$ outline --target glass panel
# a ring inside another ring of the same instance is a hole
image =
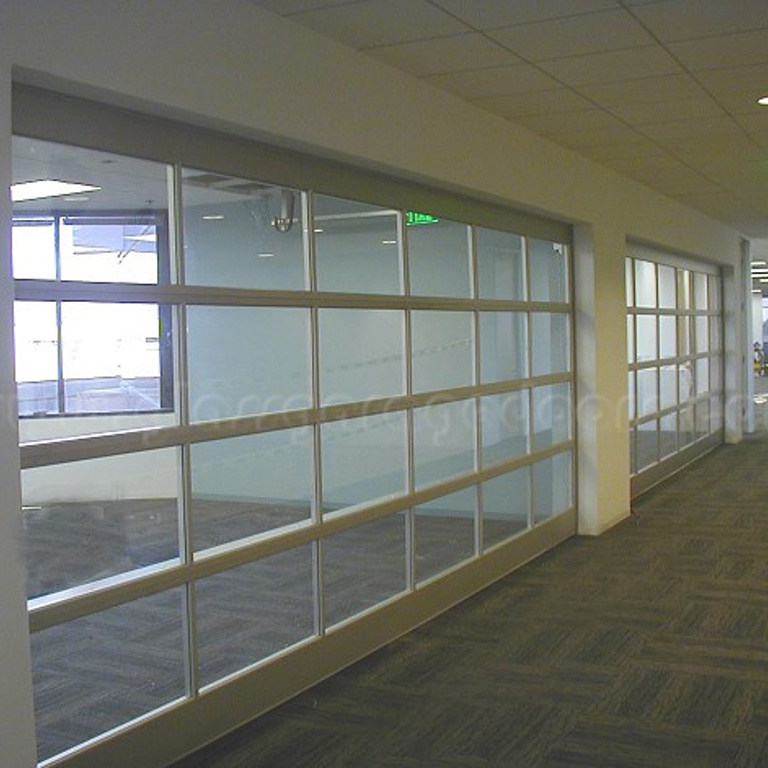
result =
[[[710,385],[712,393],[721,392],[723,387],[723,369],[722,371],[723,362],[721,356],[715,356],[711,358],[710,367]]]
[[[402,292],[400,253],[398,245],[397,211],[376,206],[322,195],[314,195],[314,223],[317,281],[318,290],[359,293],[398,294]]]
[[[413,392],[433,391],[471,385],[474,381],[474,368],[475,364],[473,318],[471,312],[412,311],[411,315]]]
[[[661,316],[659,319],[659,327],[660,337],[659,341],[660,347],[660,358],[671,358],[677,356],[677,324],[676,317],[672,316]]]
[[[410,279],[410,290],[413,295],[420,295],[458,297],[471,297],[471,269],[469,243],[469,229],[467,225],[445,220],[441,220],[427,225],[412,225],[407,227]]]
[[[721,309],[721,285],[720,278],[710,274],[708,277],[709,284],[708,289],[708,299],[709,303],[708,308],[711,310],[717,311]]]
[[[531,500],[530,483],[530,471],[527,466],[506,474],[482,483],[483,535],[484,549],[513,536],[529,527],[529,513]]]
[[[570,316],[567,314],[531,313],[532,376],[536,376],[569,371],[570,367]]]
[[[714,432],[723,428],[724,424],[723,403],[721,397],[712,397],[710,400],[710,429]]]
[[[639,315],[636,317],[637,331],[637,358],[638,362],[643,361],[655,360],[657,357],[657,317],[654,315]]]
[[[635,315],[627,315],[627,337],[628,359],[630,363],[636,362],[635,351]]]
[[[404,332],[404,312],[393,310],[321,309],[319,313],[320,389],[322,405],[395,396],[405,394]]]
[[[674,364],[660,367],[660,409],[663,410],[677,404],[678,400],[678,379],[677,375],[678,369]]]
[[[665,416],[659,420],[660,428],[659,436],[660,458],[663,459],[677,452],[677,424],[678,418],[676,412]]]
[[[568,451],[538,462],[533,465],[534,511],[534,523],[539,523],[567,510],[572,505],[572,451]]]
[[[427,502],[415,508],[415,527],[416,581],[420,583],[437,575],[457,564],[475,555],[475,521],[477,498],[475,486]]]
[[[693,273],[695,308],[697,310],[706,310],[709,304],[708,297],[708,277],[706,274],[697,272]]]
[[[566,250],[564,245],[541,240],[529,239],[527,245],[531,287],[530,301],[555,302],[566,303],[569,299],[568,295],[567,262]]]
[[[641,471],[649,466],[658,462],[659,458],[659,443],[658,420],[645,422],[637,426],[637,463],[638,471]]]
[[[13,216],[12,231],[12,270],[14,279],[31,279],[52,280],[56,279],[56,250],[55,246],[56,228],[55,218],[48,216],[23,215]]]
[[[694,318],[695,328],[695,335],[696,345],[695,349],[696,353],[704,353],[709,351],[709,341],[708,337],[709,317],[705,316],[697,316]]]
[[[678,372],[679,394],[679,400],[682,405],[694,396],[694,386],[693,365],[689,360],[679,366]]]
[[[636,449],[637,435],[637,431],[636,427],[631,427],[629,436],[630,448],[630,472],[632,476],[638,473],[637,465],[637,453]]]
[[[190,417],[192,422],[239,417],[308,407],[311,403],[309,325],[309,310],[289,308],[192,306],[187,311]]]
[[[387,600],[406,589],[406,560],[405,547],[406,513],[399,514],[370,522],[334,535],[322,540],[325,625],[331,626]]]
[[[59,412],[58,389],[58,326],[56,304],[52,302],[39,302],[17,301],[14,305],[14,323],[15,369],[19,402],[18,407],[19,415],[40,415]]]
[[[571,390],[569,382],[539,387],[533,389],[533,449],[538,450],[569,440],[571,429]]]
[[[637,371],[637,390],[638,416],[642,417],[658,410],[658,368],[650,368]]]
[[[691,324],[689,316],[678,317],[678,355],[682,357],[690,355],[693,349]]]
[[[720,351],[722,348],[722,335],[721,316],[711,316],[709,319],[709,339],[711,351]]]
[[[709,362],[708,358],[701,358],[696,360],[695,390],[697,395],[703,394],[709,392]]]
[[[193,444],[190,448],[192,497],[190,503],[193,520],[192,528],[196,550],[209,548],[310,519],[314,496],[313,433],[312,427],[306,427]]]
[[[480,312],[479,316],[480,320],[480,344],[481,384],[490,383],[499,381],[521,379],[527,376],[527,346],[526,317],[525,313],[501,312]]]
[[[428,484],[475,470],[476,443],[475,439],[476,425],[475,400],[461,401],[418,408],[413,410],[415,484],[417,488]]]
[[[707,436],[710,432],[710,406],[709,399],[696,403],[695,410],[695,439],[700,439]]]
[[[659,295],[659,304],[660,308],[669,309],[674,309],[676,306],[676,287],[675,272],[674,268],[663,265],[658,265]]]
[[[628,401],[629,419],[632,420],[636,418],[635,380],[636,375],[634,371],[630,371],[628,375]]]
[[[633,277],[634,269],[634,263],[632,259],[628,258],[625,261],[625,281],[626,299],[627,307],[632,307],[635,305],[634,298],[634,281]]]
[[[679,445],[680,449],[694,441],[694,406],[691,401],[680,407],[679,418]]]
[[[182,589],[176,589],[143,598],[32,634],[31,643],[38,752],[38,759],[42,761],[184,697],[185,693],[184,650],[185,645],[182,621]]]
[[[305,290],[308,286],[305,259],[303,197],[301,192],[280,186],[185,168],[182,173],[182,185],[186,283],[194,285],[205,285],[253,289]]]
[[[407,487],[406,472],[407,457],[406,442],[406,420],[404,412],[368,416],[323,424],[321,428],[322,456],[323,509],[326,513],[406,492]]]
[[[691,273],[687,270],[677,269],[677,276],[678,298],[678,308],[684,310],[689,310],[692,308],[691,299]]]
[[[529,430],[529,394],[528,389],[512,392],[486,396],[481,398],[482,438],[482,463],[486,467],[496,463],[521,456],[528,452]]]
[[[179,467],[177,448],[169,448],[23,470],[22,475],[22,500],[23,546],[27,567],[28,595],[30,599],[167,561],[179,561],[178,529]]]
[[[487,299],[507,299],[522,300],[526,299],[525,272],[522,237],[505,232],[476,227],[476,245],[479,297]]]
[[[657,306],[656,273],[656,265],[651,262],[639,260],[635,260],[635,281],[636,303],[636,307],[652,308]]]
[[[198,645],[199,678],[202,685],[207,685],[247,667],[314,635],[314,610],[312,545],[307,544],[197,581],[195,585]]]

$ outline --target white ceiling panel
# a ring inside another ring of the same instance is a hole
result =
[[[695,72],[700,70],[717,69],[763,63],[768,62],[768,28],[728,35],[724,35],[703,39],[669,43],[668,48],[687,69]]]
[[[738,136],[742,133],[729,117],[712,117],[697,120],[682,120],[642,124],[642,133],[650,138],[661,142],[669,140],[677,140],[698,137],[712,137],[725,140],[734,136]]]
[[[469,99],[490,96],[501,96],[526,91],[549,90],[559,87],[559,83],[531,65],[523,64],[514,66],[489,68],[428,77],[427,81],[439,87]]]
[[[589,100],[566,88],[558,88],[553,90],[537,91],[528,91],[504,96],[490,97],[474,100],[474,103],[483,108],[510,119],[522,117],[546,114],[555,114],[563,112],[571,112],[589,109],[592,105]]]
[[[546,136],[553,134],[576,131],[590,131],[600,129],[621,129],[625,127],[618,119],[599,109],[538,115],[518,118],[516,122],[534,132]]]
[[[580,86],[579,93],[601,105],[607,107],[679,100],[704,96],[707,92],[688,75],[680,73],[675,74],[620,80],[615,82]]]
[[[725,117],[726,113],[712,97],[702,96],[698,98],[682,99],[652,103],[617,105],[610,107],[610,112],[614,115],[631,124],[636,125],[659,122],[687,120],[695,120],[712,117]]]
[[[568,147],[580,150],[592,147],[604,147],[612,144],[621,145],[626,142],[635,140],[640,134],[630,127],[623,126],[585,130],[577,130],[565,131],[558,133],[548,134],[547,138]]]
[[[359,0],[251,0],[255,4],[263,7],[279,15],[287,16],[288,15],[335,6],[350,5]]]

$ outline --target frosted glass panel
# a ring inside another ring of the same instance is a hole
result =
[[[529,438],[529,390],[518,391],[486,396],[481,399],[482,433],[482,466],[489,466],[495,463],[518,457],[528,452]]]
[[[572,453],[568,451],[536,463],[532,466],[534,495],[534,523],[539,523],[568,509],[572,503]]]
[[[636,315],[637,337],[637,362],[644,361],[655,360],[657,357],[657,317],[654,315]]]
[[[675,316],[661,316],[659,319],[659,331],[660,359],[669,358],[677,356],[677,324]]]
[[[695,349],[696,353],[705,353],[709,351],[709,339],[708,334],[710,317],[700,315],[695,317],[694,321],[695,327],[695,340],[696,344]]]
[[[568,314],[531,313],[532,375],[536,376],[570,371],[570,318]]]
[[[640,417],[654,412],[658,410],[658,369],[654,368],[650,368],[637,371],[637,393],[638,415]]]
[[[197,550],[216,546],[310,519],[314,495],[313,450],[313,430],[306,427],[194,444],[190,447],[192,491],[191,503],[194,543]]]
[[[188,308],[187,321],[189,373],[190,414],[191,421],[203,421],[304,408],[311,406],[309,324],[309,311],[305,309],[286,308],[193,306]]]
[[[480,339],[481,383],[486,383],[523,378],[527,375],[527,350],[526,317],[525,313],[499,312],[480,312]]]
[[[476,427],[475,400],[466,400],[414,409],[413,415],[415,484],[417,488],[421,486],[475,470],[476,443],[475,437]]]
[[[406,589],[406,559],[405,550],[406,512],[373,521],[328,537],[322,541],[325,624],[331,626],[389,599]]]
[[[405,393],[404,331],[404,312],[393,310],[320,309],[319,313],[320,387],[322,405],[396,396]]]
[[[666,309],[674,309],[676,306],[676,281],[674,268],[663,265],[658,265],[659,297],[659,307]]]
[[[568,301],[568,275],[566,249],[563,245],[542,240],[528,239],[527,244],[531,289],[530,301],[555,302],[564,303]]]
[[[471,270],[469,240],[469,229],[467,225],[445,220],[436,223],[421,225],[412,225],[407,227],[410,279],[410,290],[413,295],[421,295],[455,297],[469,297],[471,293]]]
[[[709,358],[700,358],[695,361],[695,368],[696,372],[695,379],[695,391],[697,395],[703,394],[709,392],[710,388],[709,379]]]
[[[440,390],[472,385],[474,379],[474,368],[475,362],[474,347],[473,315],[469,312],[419,311],[411,312],[413,383],[413,391],[418,393],[433,390]]]
[[[694,284],[694,292],[695,310],[706,310],[709,304],[708,297],[708,277],[706,274],[697,272],[693,274]]]
[[[669,365],[660,367],[660,409],[663,410],[677,404],[678,400],[678,389],[677,366],[673,365]]]
[[[406,423],[405,412],[388,413],[323,424],[321,429],[323,501],[323,512],[330,512],[406,492]]]
[[[301,192],[280,186],[184,168],[182,186],[186,283],[196,285],[262,289],[304,290],[308,287],[304,237],[303,196]]]
[[[396,211],[358,202],[320,195],[314,195],[314,231],[318,290],[360,293],[397,294],[402,293],[402,276],[398,239]]]
[[[533,389],[533,449],[538,450],[569,440],[571,423],[571,388],[569,382],[547,386],[537,387]]]
[[[656,265],[650,262],[639,260],[635,260],[635,285],[636,307],[651,308],[657,306],[656,273]]]
[[[505,232],[487,229],[479,227],[475,229],[478,276],[478,289],[480,298],[525,300],[526,296],[525,281],[525,269],[522,237]]]
[[[692,354],[693,349],[691,317],[683,316],[685,317],[678,317],[678,355],[684,357]]]
[[[678,307],[680,309],[687,310],[692,309],[691,296],[691,273],[687,270],[677,269]]]
[[[529,517],[531,500],[530,483],[530,468],[525,467],[492,479],[481,484],[482,493],[483,543],[486,548],[517,534],[529,527]]]

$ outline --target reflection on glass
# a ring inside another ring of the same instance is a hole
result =
[[[481,383],[487,383],[524,378],[527,374],[527,348],[526,317],[525,313],[501,312],[480,312],[480,345]]]
[[[638,425],[637,430],[637,455],[636,459],[638,471],[641,471],[649,466],[658,462],[659,458],[659,429],[657,420],[652,420]]]
[[[477,491],[475,486],[427,502],[415,508],[416,574],[416,581],[420,583],[439,574],[465,560],[475,556],[475,520],[477,500]]]
[[[674,268],[663,265],[658,265],[659,295],[659,307],[665,309],[674,309],[676,306],[676,281]]]
[[[411,314],[413,383],[413,391],[417,393],[435,390],[441,390],[471,385],[474,380],[474,337],[472,312],[436,311],[421,311],[413,310]]]
[[[406,492],[406,420],[404,411],[324,423],[321,428],[322,462],[323,511],[327,513]]]
[[[27,586],[30,599],[167,561],[179,561],[178,528],[178,455],[176,447],[29,469],[22,471],[22,513],[24,553],[27,565]]]
[[[657,319],[655,315],[638,315],[636,318],[637,334],[637,361],[644,361],[655,360],[657,357]]]
[[[682,269],[677,269],[677,276],[678,300],[678,308],[684,310],[688,310],[692,308],[691,299],[691,275],[690,271]]]
[[[322,405],[396,396],[405,393],[404,330],[404,313],[396,310],[320,309],[319,314],[320,385]]]
[[[264,413],[278,412],[308,407],[311,403],[309,325],[309,310],[299,308],[190,306],[187,312],[190,417],[193,422],[232,418]]]
[[[552,302],[564,303],[568,301],[568,276],[566,249],[564,245],[535,239],[528,239],[527,245],[531,287],[531,301]]]
[[[533,477],[534,523],[539,523],[567,510],[572,505],[572,451],[567,451],[538,462],[532,466]]]
[[[476,419],[474,399],[415,408],[413,414],[414,448],[414,470],[416,488],[475,470],[475,443]]]
[[[525,281],[525,268],[522,237],[510,233],[477,227],[476,231],[476,246],[478,277],[478,292],[480,298],[493,299],[524,300],[526,296]]]
[[[660,409],[664,409],[672,407],[677,404],[678,392],[677,366],[673,365],[669,365],[660,367]]]
[[[489,480],[481,484],[482,494],[483,535],[484,548],[487,548],[515,535],[529,527],[529,519],[531,498],[530,487],[530,468],[524,467],[514,471]]]
[[[469,241],[469,226],[442,219],[436,222],[422,225],[414,224],[407,227],[410,280],[410,290],[413,295],[456,297],[471,297],[471,271]]]
[[[656,265],[651,262],[639,260],[635,260],[635,288],[636,306],[644,308],[652,308],[657,306],[656,271]]]
[[[387,600],[406,589],[405,512],[367,523],[323,539],[323,576],[325,625],[329,627]]]
[[[313,635],[314,630],[313,562],[311,545],[307,544],[197,581],[195,585],[199,675],[201,685],[207,685],[246,668]]]
[[[482,462],[484,467],[524,455],[529,451],[529,392],[528,389],[481,397],[482,437]]]
[[[308,287],[304,239],[303,196],[301,192],[280,186],[192,169],[183,169],[182,186],[186,283],[196,285],[257,289],[304,290]]]
[[[677,428],[678,416],[675,412],[662,417],[659,421],[660,427],[659,436],[660,458],[663,459],[677,452],[678,448],[677,443]]]
[[[690,355],[693,351],[691,317],[686,316],[678,317],[678,352],[679,356],[684,357]]]
[[[192,531],[196,550],[209,548],[310,519],[314,495],[313,450],[313,430],[305,427],[194,444],[190,447],[192,495],[190,503],[193,519]]]
[[[34,693],[39,761],[47,759],[182,698],[185,694],[184,653],[184,636],[182,622],[182,589],[174,589],[137,600],[37,632],[31,638]]]
[[[396,211],[362,203],[321,195],[314,195],[314,231],[318,290],[359,293],[398,294],[402,292],[402,285]]]
[[[678,372],[679,400],[681,404],[686,402],[693,398],[694,394],[694,384],[693,365],[689,360],[679,365]]]
[[[532,361],[532,375],[536,376],[570,371],[570,315],[563,313],[531,313]]]
[[[533,391],[533,450],[540,450],[570,439],[571,415],[571,393],[570,384],[566,382],[552,385],[536,387]]]

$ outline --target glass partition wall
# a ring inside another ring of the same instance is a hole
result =
[[[15,332],[22,464],[23,514],[40,762],[58,763],[135,723],[161,714],[321,639],[534,531],[574,508],[574,430],[571,293],[568,245],[442,217],[438,209],[425,214],[195,168],[16,136],[14,143],[13,265],[16,293]],[[41,187],[42,180],[67,181],[67,186]]]
[[[631,464],[633,494],[639,492],[722,439],[723,422],[723,376],[721,278],[717,268],[667,257],[664,264],[638,245],[626,262],[628,355],[629,359],[629,401]]]

